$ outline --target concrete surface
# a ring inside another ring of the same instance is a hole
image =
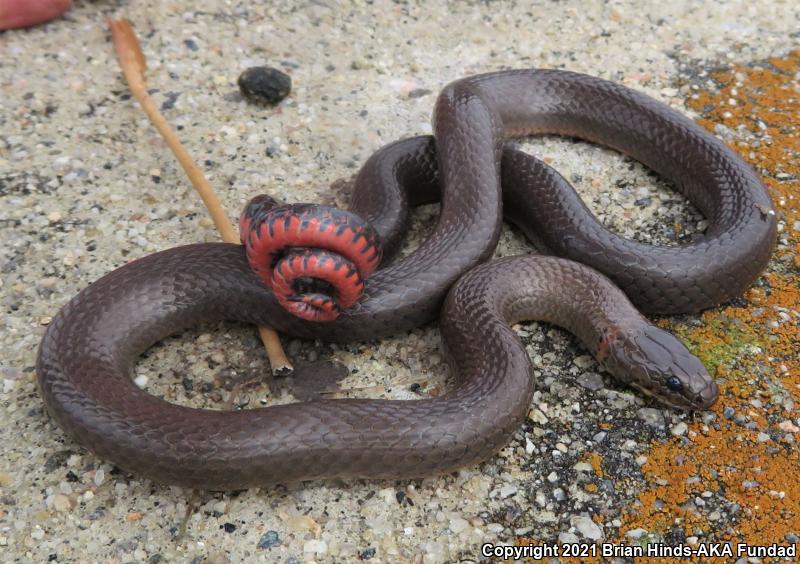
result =
[[[154,484],[119,471],[70,440],[45,416],[35,385],[35,350],[46,325],[61,305],[92,280],[134,258],[184,243],[217,240],[217,235],[178,165],[130,96],[115,61],[105,17],[129,17],[137,30],[149,65],[148,80],[155,99],[218,190],[232,217],[253,194],[266,190],[284,200],[347,203],[329,184],[353,174],[375,148],[401,137],[430,132],[430,115],[437,91],[448,81],[473,73],[512,67],[553,67],[585,72],[623,83],[682,110],[692,93],[686,72],[781,56],[797,45],[798,6],[791,2],[369,2],[284,2],[275,4],[216,0],[162,2],[81,2],[61,20],[34,29],[0,33],[0,254],[2,258],[2,394],[0,398],[0,558],[5,561],[148,562],[320,562],[369,560],[373,562],[478,560],[480,544],[617,539],[627,534],[624,511],[649,484],[642,471],[651,441],[666,441],[712,421],[664,409],[613,383],[567,333],[532,323],[518,329],[530,348],[540,382],[529,420],[509,446],[483,465],[452,475],[419,481],[315,483],[233,493],[202,493],[180,537],[190,492]],[[640,167],[611,152],[568,140],[544,139],[526,145],[572,180],[601,219],[626,235],[669,244],[702,228],[701,219],[682,199]],[[256,373],[265,367],[264,355],[251,327],[201,327],[157,347],[135,370],[150,391],[187,405],[220,407],[230,394],[219,382],[226,374]],[[447,381],[435,326],[381,342],[342,346],[290,341],[288,348],[297,364],[332,358],[356,370],[340,384],[367,397],[411,398],[413,383],[432,393]],[[294,79],[292,95],[275,109],[249,105],[237,95],[237,74],[254,63],[282,67]],[[506,229],[498,256],[531,250],[518,234]],[[423,233],[435,221],[435,207],[416,213],[413,227]],[[250,393],[250,407],[267,394],[263,386]]]

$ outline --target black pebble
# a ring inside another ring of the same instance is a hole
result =
[[[251,102],[266,104],[276,104],[285,98],[291,92],[291,79],[288,75],[277,69],[265,66],[247,68],[238,78],[238,85],[243,96]]]
[[[174,108],[176,101],[180,95],[180,92],[167,92],[165,95],[165,99],[162,103],[161,108],[162,111],[166,111]]]
[[[235,531],[237,526],[231,523],[227,522],[223,524],[223,528],[226,533],[231,533]]]
[[[374,557],[376,553],[376,549],[373,547],[371,547],[366,549],[359,554],[359,558],[362,560],[369,560]]]
[[[54,453],[50,455],[47,459],[44,464],[44,468],[45,472],[51,472],[65,464],[70,455],[73,454],[71,450],[62,450]]]

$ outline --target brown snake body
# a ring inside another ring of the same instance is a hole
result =
[[[755,173],[729,148],[682,115],[642,94],[600,79],[563,71],[504,71],[464,79],[447,86],[437,101],[434,119],[435,139],[416,138],[389,145],[371,157],[357,178],[351,210],[371,222],[389,251],[397,247],[409,205],[442,198],[441,214],[433,234],[412,254],[378,270],[368,279],[362,300],[331,323],[313,323],[289,316],[249,269],[241,246],[222,244],[189,245],[150,255],[113,271],[78,294],[55,316],[41,344],[38,363],[39,385],[49,412],[74,439],[120,467],[163,482],[203,488],[226,489],[327,477],[414,477],[447,471],[482,460],[502,446],[525,417],[533,390],[530,362],[507,323],[539,318],[565,327],[577,335],[615,377],[680,408],[705,408],[716,398],[717,388],[698,361],[671,335],[647,323],[609,278],[621,286],[636,305],[650,312],[693,312],[733,298],[750,285],[766,265],[775,242],[776,224],[771,202]],[[160,339],[198,323],[226,319],[269,325],[289,335],[337,340],[370,339],[407,330],[433,319],[449,289],[458,278],[442,310],[441,329],[455,384],[440,397],[413,401],[327,400],[235,412],[206,411],[174,405],[136,388],[129,376],[137,356]],[[542,133],[570,135],[611,147],[637,159],[674,183],[709,219],[709,228],[701,240],[679,247],[653,247],[628,241],[610,232],[594,219],[572,189],[549,167],[504,145],[507,138]],[[491,255],[498,238],[504,209],[507,217],[559,254],[592,265],[606,275],[565,259],[534,256],[496,261],[473,268]]]

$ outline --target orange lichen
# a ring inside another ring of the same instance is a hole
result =
[[[591,465],[596,476],[600,478],[604,477],[604,472],[602,466],[602,457],[598,452],[592,451],[585,454],[583,458],[584,461]]]
[[[761,173],[774,201],[780,223],[779,244],[763,283],[745,293],[746,307],[728,306],[704,312],[700,327],[673,320],[662,322],[681,337],[722,382],[720,400],[714,407],[715,420],[691,425],[687,436],[652,446],[642,470],[651,486],[639,496],[638,502],[625,514],[620,536],[633,529],[644,529],[649,535],[662,536],[677,529],[701,543],[727,540],[761,545],[775,543],[786,545],[800,532],[800,447],[800,431],[793,421],[800,398],[800,292],[798,227],[800,200],[800,121],[800,97],[795,78],[800,68],[800,51],[753,66],[741,66],[713,73],[714,91],[696,92],[687,104],[701,114],[700,123],[714,132],[718,123],[735,132],[732,146]]]

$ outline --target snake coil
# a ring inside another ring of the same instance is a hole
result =
[[[312,204],[296,204],[280,205],[271,197],[262,194],[249,201],[240,219],[241,242],[245,245],[249,264],[266,286],[273,290],[280,304],[295,316],[314,321],[330,321],[357,302],[364,291],[364,280],[379,264],[381,257],[379,238],[372,226],[354,214],[337,208]]]

